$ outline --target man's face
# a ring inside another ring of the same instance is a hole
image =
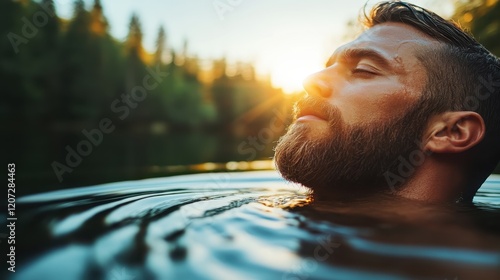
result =
[[[373,190],[379,185],[384,185],[383,173],[390,171],[399,156],[406,156],[417,147],[414,143],[421,141],[425,123],[418,116],[420,112],[419,101],[426,83],[426,71],[416,56],[417,52],[435,43],[424,34],[409,26],[397,23],[383,23],[370,28],[353,41],[337,49],[330,59],[325,69],[310,76],[303,85],[309,95],[296,105],[296,120],[289,128],[287,134],[280,139],[276,151],[275,159],[279,170],[285,178],[312,188],[317,192],[350,191],[345,188],[359,188]]]

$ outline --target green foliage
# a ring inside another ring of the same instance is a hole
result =
[[[266,96],[252,93],[248,90],[258,89],[272,92],[271,86],[263,87],[254,79],[245,82],[240,78],[226,77],[225,69],[214,69],[211,75],[218,77],[213,84],[200,81],[200,62],[197,56],[188,56],[188,44],[186,40],[180,55],[168,48],[167,36],[163,26],[159,29],[155,53],[150,54],[145,51],[142,44],[143,33],[139,17],[133,14],[129,24],[129,34],[125,42],[118,42],[108,33],[109,27],[100,2],[96,0],[90,10],[86,10],[84,0],[75,0],[73,16],[70,20],[62,20],[57,17],[52,0],[37,1],[0,1],[0,31],[4,34],[12,33],[20,36],[21,42],[14,40],[3,40],[0,45],[0,82],[7,87],[4,94],[6,101],[0,106],[0,113],[6,117],[12,117],[30,123],[47,122],[58,127],[62,124],[93,123],[111,114],[111,105],[113,101],[131,93],[134,87],[142,85],[144,77],[148,75],[148,68],[167,72],[168,76],[149,91],[146,99],[139,104],[123,122],[129,124],[162,122],[171,127],[181,129],[192,129],[224,127],[237,117],[265,100]],[[49,20],[35,27],[35,36],[23,35],[26,23],[23,18],[32,23],[34,14],[43,12]]]
[[[456,11],[453,18],[472,33],[476,39],[495,55],[500,57],[500,1],[496,0],[460,0],[456,2]]]
[[[2,141],[7,150],[6,159],[15,163],[24,171],[17,177],[25,192],[35,192],[46,186],[61,187],[52,167],[52,162],[67,163],[68,148],[81,149],[78,145],[88,140],[83,131],[95,131],[102,120],[109,119],[115,129],[111,133],[103,135],[102,144],[96,145],[77,168],[64,174],[64,186],[73,186],[128,179],[136,179],[152,166],[192,164],[210,161],[240,160],[249,156],[239,153],[237,148],[246,135],[255,133],[269,125],[270,110],[253,110],[266,103],[271,96],[281,96],[282,93],[248,75],[237,74],[232,77],[227,76],[225,66],[212,69],[203,68],[201,60],[188,52],[188,42],[178,53],[169,47],[167,34],[163,28],[158,29],[156,50],[150,54],[142,46],[143,32],[138,15],[131,16],[128,36],[123,43],[109,35],[109,25],[100,2],[96,0],[88,11],[83,0],[75,0],[73,15],[69,20],[58,18],[52,0],[2,1],[0,5],[0,76],[3,100],[0,104],[2,128]],[[140,87],[146,92],[145,98],[128,106],[126,102]],[[152,72],[163,73],[160,80],[149,79],[147,90],[144,81]],[[270,158],[270,151],[259,151],[259,158]],[[247,117],[249,112],[261,112],[256,116]],[[273,136],[278,137],[280,133],[276,132]]]

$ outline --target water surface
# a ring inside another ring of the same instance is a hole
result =
[[[264,172],[212,173],[123,182],[26,196],[18,200],[17,254],[16,271],[10,279],[472,279],[500,279],[500,177],[493,175],[483,186],[471,205],[432,205],[388,198],[375,201],[341,201],[333,203],[312,202],[307,189],[284,181],[274,171]]]

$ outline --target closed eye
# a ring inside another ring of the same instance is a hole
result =
[[[359,75],[366,76],[366,77],[371,76],[378,75],[378,74],[372,71],[367,70],[362,68],[356,68],[352,70],[352,74],[359,76]]]

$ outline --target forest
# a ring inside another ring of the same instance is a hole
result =
[[[170,49],[164,27],[158,26],[156,49],[152,54],[146,51],[142,45],[143,33],[140,20],[136,14],[130,18],[128,35],[125,41],[118,41],[110,35],[108,23],[100,1],[95,0],[89,11],[82,0],[75,1],[73,17],[69,20],[58,17],[52,0],[37,1],[0,1],[0,34],[6,34],[0,44],[0,79],[4,100],[0,106],[3,131],[3,141],[9,162],[15,162],[19,171],[18,182],[26,185],[25,192],[40,191],[36,187],[48,189],[154,176],[183,173],[181,166],[210,162],[249,161],[272,158],[272,145],[283,132],[290,115],[285,105],[287,98],[280,89],[273,88],[269,79],[258,79],[252,64],[242,62],[229,64],[224,57],[212,60],[201,60],[194,54],[189,53],[187,40],[181,50]]]

